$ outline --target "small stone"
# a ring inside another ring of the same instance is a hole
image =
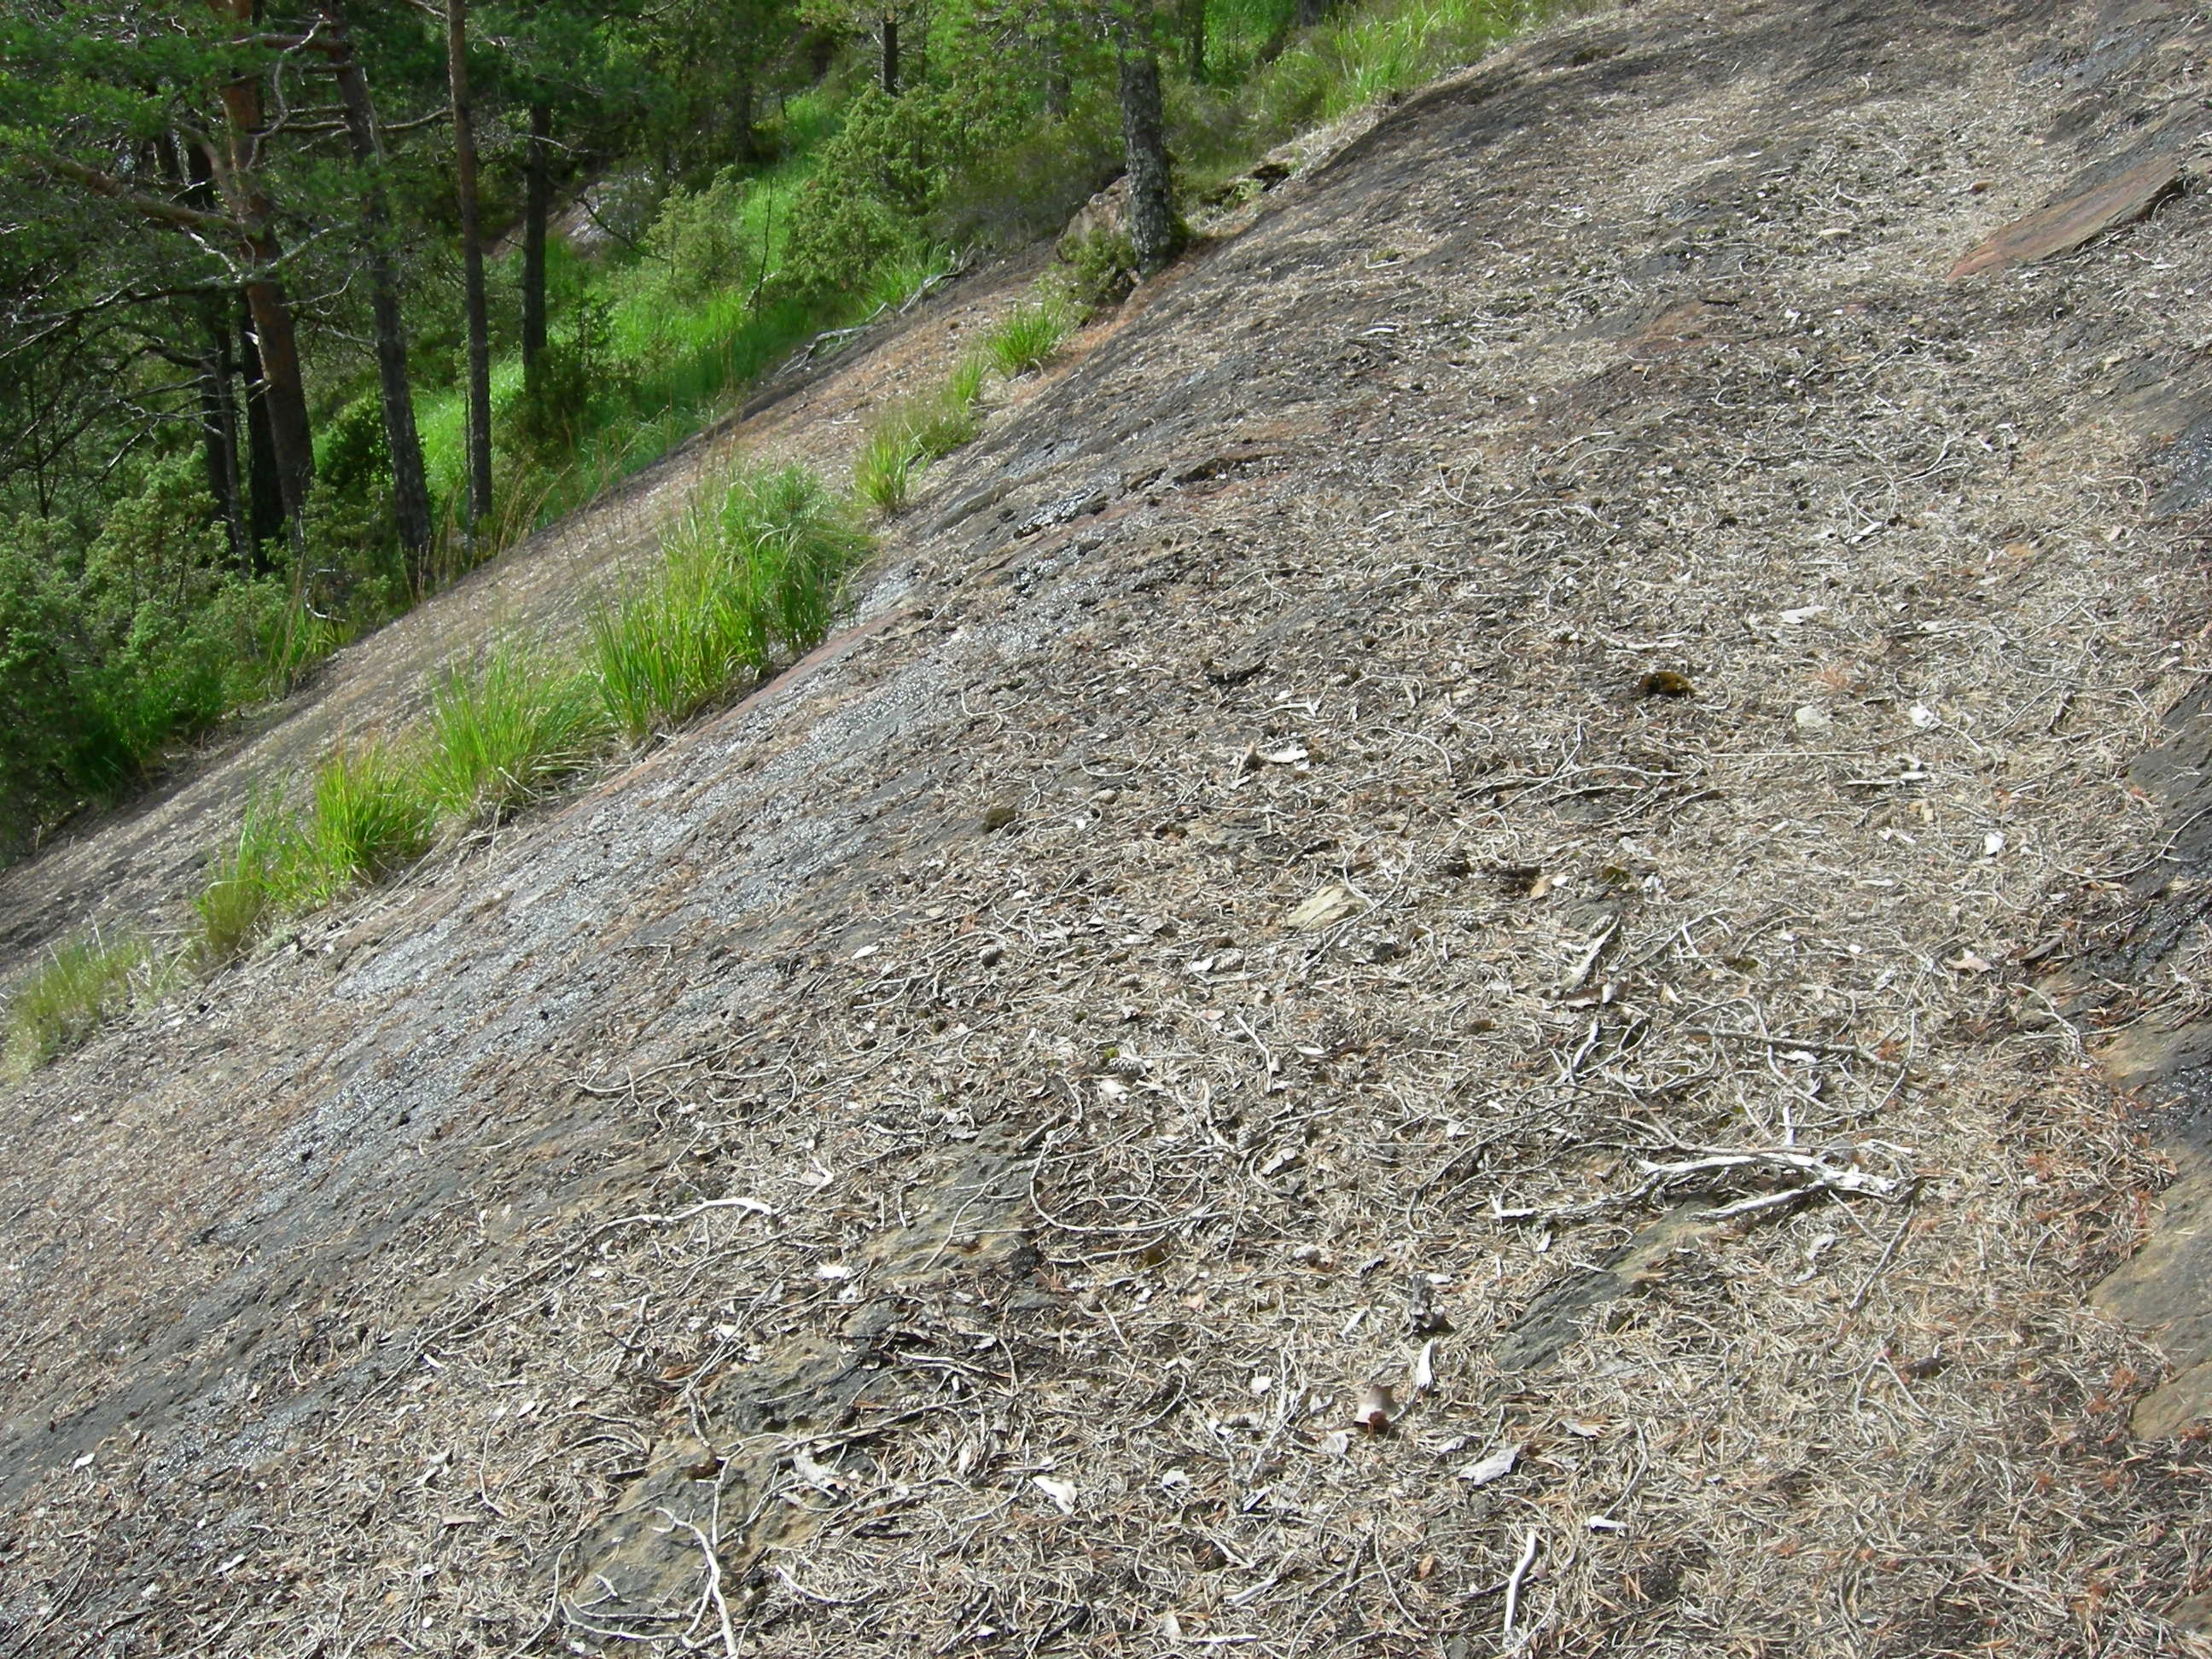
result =
[[[986,809],[981,821],[982,829],[987,832],[994,832],[1005,828],[1013,823],[1018,815],[1015,808],[1009,804],[997,803]]]
[[[1811,732],[1826,732],[1832,727],[1832,719],[1826,708],[1817,705],[1809,704],[1799,708],[1794,714],[1794,724],[1802,731]]]

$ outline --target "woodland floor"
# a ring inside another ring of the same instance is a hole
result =
[[[2170,1360],[2098,1304],[2099,1280],[2159,1244],[2160,1195],[2186,1147],[2099,1062],[2106,1043],[2184,1037],[2212,1005],[2212,885],[2170,867],[2197,827],[2130,766],[2192,720],[2212,652],[2202,523],[2212,459],[2212,195],[2188,190],[2074,255],[1952,281],[1953,264],[2008,222],[2142,164],[2202,165],[2212,25],[2179,4],[1656,3],[1567,23],[1413,100],[1281,185],[1019,394],[895,525],[852,629],[746,702],[43,1073],[0,1102],[0,1654],[1158,1654],[2146,1655],[2211,1650],[2212,1456],[2185,1413],[2144,1416]],[[246,779],[410,705],[423,671],[503,617],[553,626],[682,499],[695,453],[347,654],[314,700],[154,808],[0,881],[11,950],[94,910],[167,914]],[[979,278],[734,436],[763,453],[841,454],[864,409],[1018,288]]]

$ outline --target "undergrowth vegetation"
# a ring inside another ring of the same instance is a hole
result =
[[[988,333],[983,345],[995,368],[1011,380],[1042,368],[1055,356],[1076,325],[1067,301],[1049,289],[1034,299],[1020,303]]]
[[[441,822],[465,827],[499,822],[589,766],[604,747],[607,714],[590,677],[538,653],[505,643],[495,646],[480,667],[449,672],[437,687],[425,737],[422,783],[432,809]]]
[[[613,730],[634,744],[675,726],[720,696],[736,680],[806,650],[827,632],[845,577],[870,545],[849,510],[802,468],[767,471],[738,468],[686,514],[664,544],[664,561],[648,578],[599,610],[591,620],[589,666]]]
[[[314,495],[297,536],[269,539],[221,519],[188,424],[173,422],[120,459],[98,512],[45,506],[27,515],[0,491],[0,710],[20,738],[0,761],[0,859],[31,849],[61,821],[141,787],[169,755],[241,707],[290,691],[331,652],[538,527],[580,506],[730,412],[750,388],[809,340],[902,304],[959,263],[954,249],[1013,245],[1054,231],[1120,168],[1121,137],[1109,40],[1085,29],[1010,46],[988,11],[954,8],[920,27],[913,72],[891,96],[872,76],[858,36],[802,85],[787,84],[736,163],[631,161],[594,188],[598,251],[583,255],[556,234],[545,248],[550,334],[527,378],[517,341],[520,252],[493,262],[495,511],[471,537],[461,534],[465,422],[451,284],[424,287],[414,404],[441,536],[427,562],[411,568],[395,541],[384,422],[365,358],[318,363]],[[1168,137],[1187,203],[1225,200],[1259,155],[1310,125],[1407,90],[1530,20],[1541,0],[1379,0],[1299,31],[1291,0],[1204,0],[1197,61],[1178,46],[1168,82]],[[1066,305],[1043,300],[1012,317],[983,344],[990,363],[1012,378],[1047,362],[1079,310],[1119,301],[1133,276],[1125,240],[1104,234],[1075,252]],[[972,435],[975,399],[955,386],[908,404],[872,434],[858,488],[879,509],[897,511],[917,470]]]

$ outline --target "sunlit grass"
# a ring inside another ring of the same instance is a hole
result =
[[[1053,358],[1075,327],[1075,319],[1067,303],[1054,294],[1048,291],[1016,307],[987,332],[983,345],[995,368],[1009,380],[1038,369]]]
[[[416,860],[430,845],[435,806],[425,786],[425,771],[421,757],[401,752],[385,742],[369,741],[339,745],[325,758],[314,775],[298,828],[300,848],[285,873],[286,898],[302,909],[335,899],[352,889],[381,880]]]
[[[604,743],[607,726],[595,686],[586,676],[513,646],[495,646],[477,669],[449,672],[436,687],[423,742],[423,783],[439,819],[465,825],[500,819],[550,791],[590,763]]]
[[[246,952],[283,906],[302,851],[299,827],[287,813],[281,796],[260,795],[248,801],[238,835],[229,849],[211,860],[207,883],[193,902],[200,922],[200,942],[204,954],[214,965],[227,963]]]
[[[817,643],[833,618],[844,579],[870,545],[848,510],[804,469],[759,470],[739,466],[707,491],[664,544],[664,562],[648,579],[596,612],[591,624],[590,663],[609,720],[633,744],[669,729],[726,694],[733,684]]]
[[[896,514],[908,503],[915,475],[924,466],[973,441],[982,427],[981,398],[988,368],[983,356],[972,354],[961,359],[941,385],[927,393],[896,402],[884,408],[872,423],[854,461],[854,480],[856,494],[882,513]]]
[[[131,976],[147,964],[149,957],[143,941],[131,936],[111,942],[90,933],[58,945],[15,988],[8,1002],[4,1042],[0,1042],[6,1071],[19,1077],[88,1040],[107,1018],[130,1002]]]

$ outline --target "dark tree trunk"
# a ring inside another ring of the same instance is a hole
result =
[[[242,570],[252,572],[253,551],[240,492],[239,472],[240,453],[237,411],[232,389],[234,369],[232,330],[224,299],[212,295],[203,304],[205,340],[202,356],[201,400],[203,447],[210,485],[232,562]]]
[[[228,164],[217,169],[218,183],[232,216],[240,228],[240,250],[257,272],[243,284],[259,363],[262,398],[279,494],[296,551],[304,553],[305,506],[314,473],[311,430],[291,308],[277,270],[282,252],[273,228],[274,209],[260,182],[263,100],[260,82],[253,75],[242,74],[222,85],[219,96],[224,114]],[[209,0],[210,9],[242,36],[254,27],[254,0]]]
[[[549,104],[542,101],[532,104],[525,169],[525,214],[520,331],[520,344],[527,395],[537,392],[538,360],[546,343],[547,315],[545,282],[546,240],[550,208],[550,147],[551,112]]]
[[[282,282],[261,278],[246,283],[245,289],[257,350],[277,490],[295,547],[304,548],[305,506],[313,479],[313,455],[301,368],[289,300]],[[259,264],[273,266],[279,255],[272,239],[257,238],[252,250]]]
[[[268,574],[267,545],[283,538],[285,515],[278,481],[278,469],[268,414],[262,365],[250,318],[241,296],[240,303],[239,361],[244,380],[246,422],[247,525],[252,545],[248,563],[254,575]]]
[[[751,166],[760,160],[760,149],[756,127],[757,87],[751,74],[745,74],[739,79],[732,104],[732,161],[738,165]]]
[[[896,97],[900,90],[899,33],[898,17],[895,12],[887,10],[880,14],[881,70],[881,87],[886,95]]]
[[[367,80],[346,40],[342,15],[331,6],[324,14],[337,36],[336,70],[355,161],[362,175],[362,219],[368,253],[371,298],[383,422],[392,476],[395,522],[414,585],[420,590],[429,570],[434,531],[427,477],[413,406],[398,267],[392,246],[390,210],[383,177],[383,154]]]
[[[1128,185],[1127,230],[1139,272],[1149,276],[1166,266],[1181,249],[1188,234],[1173,205],[1165,140],[1158,65],[1148,36],[1139,30],[1124,38],[1121,62],[1120,87]]]
[[[1204,82],[1206,67],[1207,21],[1206,0],[1182,0],[1182,19],[1188,74],[1194,82]]]
[[[1295,17],[1297,27],[1306,28],[1316,27],[1324,21],[1328,14],[1328,0],[1297,0]]]
[[[483,258],[478,217],[477,167],[466,68],[466,0],[447,0],[448,76],[456,152],[455,170],[464,261],[467,370],[468,538],[471,549],[492,508],[492,470],[488,323]]]

